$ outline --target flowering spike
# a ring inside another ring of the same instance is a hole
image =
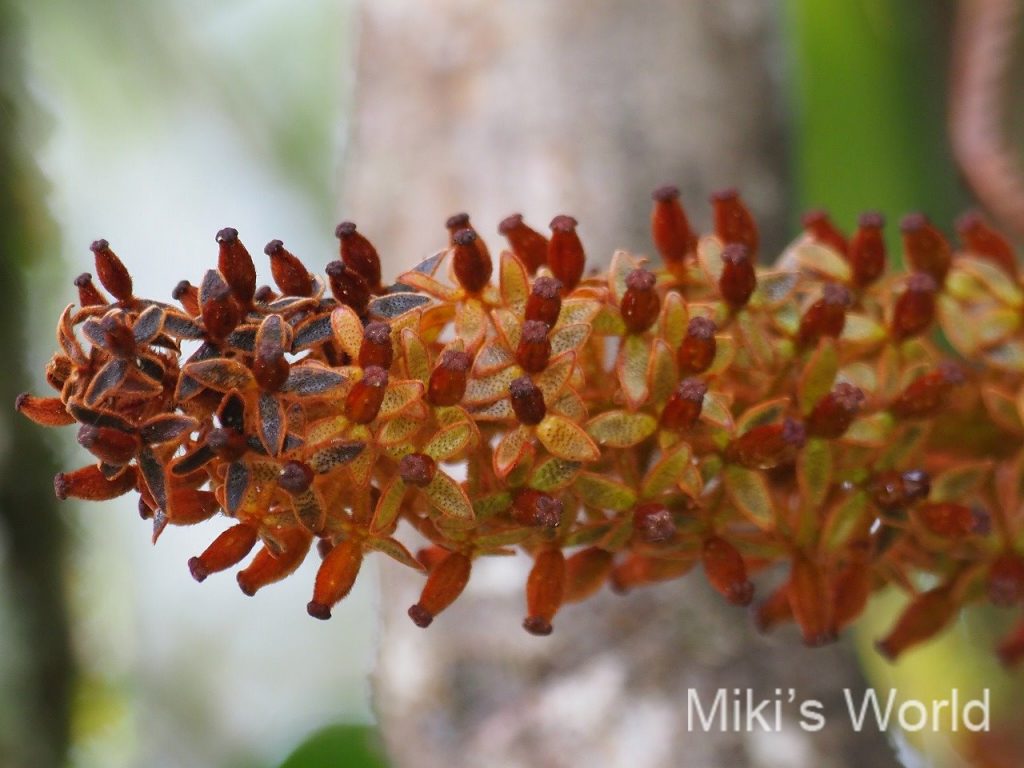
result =
[[[546,548],[537,554],[528,578],[526,593],[527,609],[527,616],[523,623],[524,628],[530,633],[536,635],[549,635],[552,631],[552,620],[563,603],[566,573],[565,558],[560,548]]]
[[[558,215],[549,223],[552,234],[549,244],[547,262],[555,278],[559,279],[565,291],[572,291],[579,282],[583,274],[585,265],[585,253],[581,242],[576,232],[577,220],[567,215]]]
[[[370,286],[367,282],[359,273],[347,267],[340,259],[327,264],[326,271],[331,291],[337,301],[352,308],[357,314],[362,315],[366,313],[371,294]]]
[[[839,438],[847,431],[860,410],[865,398],[863,391],[857,387],[847,382],[839,382],[832,391],[816,403],[806,422],[807,433],[814,437],[829,439]]]
[[[539,268],[547,263],[548,241],[543,235],[526,225],[521,214],[516,213],[503,219],[499,225],[498,232],[506,238],[514,255],[522,262],[529,274],[533,275]]]
[[[382,404],[389,379],[387,371],[378,366],[371,366],[363,370],[363,377],[353,385],[345,401],[345,416],[351,421],[358,424],[366,424],[371,422],[376,418]]]
[[[907,278],[904,290],[895,303],[891,325],[891,331],[895,339],[902,340],[921,334],[929,327],[935,317],[935,296],[938,286],[931,276],[922,272],[915,272]]]
[[[705,539],[702,548],[702,560],[708,581],[726,600],[734,605],[745,606],[751,603],[754,593],[754,586],[748,579],[746,566],[740,553],[734,546],[722,537],[714,535]]]
[[[704,397],[707,391],[707,385],[700,380],[692,377],[683,380],[669,398],[661,415],[661,425],[666,429],[678,432],[689,430],[697,423],[702,410]]]
[[[906,261],[914,271],[928,273],[940,286],[944,282],[952,261],[951,249],[943,234],[930,223],[923,213],[912,213],[904,217],[900,224]]]
[[[468,372],[471,362],[470,356],[463,351],[450,349],[443,351],[436,366],[432,372],[428,383],[427,394],[427,399],[433,406],[452,406],[458,404],[464,396],[467,384]]]
[[[677,352],[677,360],[681,373],[690,375],[704,372],[711,366],[717,353],[717,342],[715,336],[717,328],[713,320],[699,315],[689,320],[686,333]]]
[[[251,304],[256,288],[256,275],[255,266],[248,251],[238,238],[238,233],[236,229],[229,227],[220,230],[215,237],[219,247],[218,269],[231,289],[231,293],[244,308]]]
[[[363,553],[359,543],[353,539],[347,539],[335,545],[322,562],[316,576],[313,598],[307,605],[307,611],[311,617],[323,620],[330,619],[332,607],[346,597],[353,586],[361,565]]]
[[[714,222],[715,234],[725,244],[742,244],[752,256],[758,253],[759,237],[757,226],[751,214],[741,199],[737,190],[729,188],[715,193],[711,198]]]
[[[432,568],[417,603],[410,607],[408,614],[417,626],[424,628],[430,625],[435,617],[454,602],[463,591],[469,579],[471,568],[471,561],[469,557],[459,552],[450,552]]]
[[[513,380],[509,386],[510,401],[514,412],[520,423],[526,426],[534,426],[538,424],[544,419],[547,410],[542,390],[526,376]]]
[[[270,259],[271,270],[274,282],[284,295],[289,296],[306,297],[312,295],[313,289],[313,281],[309,273],[301,261],[285,248],[281,240],[275,239],[267,243],[263,251]]]
[[[724,300],[734,308],[743,307],[748,302],[756,287],[757,280],[749,249],[745,245],[738,243],[733,243],[726,246],[722,252],[723,267],[718,284],[719,290]]]
[[[541,321],[533,320],[527,320],[523,325],[519,343],[516,353],[516,360],[523,369],[530,373],[539,373],[547,368],[551,353],[551,343],[548,337],[548,325]]]
[[[627,329],[633,333],[642,333],[652,326],[657,318],[660,308],[660,299],[655,289],[656,275],[645,269],[639,268],[630,272],[626,278],[626,290],[620,302],[620,310]]]
[[[535,279],[528,297],[525,309],[525,320],[531,320],[543,322],[549,327],[553,327],[557,322],[561,309],[561,297],[562,287],[560,282],[555,278],[543,276]]]
[[[199,301],[199,289],[191,284],[188,280],[182,280],[174,288],[171,295],[174,300],[179,301],[187,314],[192,317],[198,317],[201,311]]]
[[[110,248],[107,240],[100,239],[93,242],[90,247],[94,254],[96,271],[101,284],[118,300],[124,302],[130,301],[133,296],[133,282],[130,274],[122,262]]]
[[[381,289],[381,264],[379,256],[374,246],[361,233],[357,232],[355,223],[345,220],[336,226],[335,235],[339,240],[339,251],[341,261],[364,280],[372,292]]]
[[[848,255],[848,243],[843,235],[833,223],[826,211],[818,209],[805,213],[802,218],[802,222],[805,232],[818,242],[836,251],[844,257]]]
[[[867,212],[860,216],[857,230],[849,243],[848,255],[851,266],[854,285],[863,289],[875,282],[884,272],[886,264],[886,246],[882,231],[884,224],[884,217],[876,212]]]
[[[652,194],[654,204],[651,216],[651,229],[653,241],[667,268],[677,276],[684,267],[685,260],[696,254],[697,238],[690,225],[680,201],[679,189],[671,184],[657,188]]]
[[[971,254],[990,261],[1001,267],[1007,274],[1016,279],[1018,272],[1018,266],[1013,248],[1004,236],[989,225],[978,211],[972,211],[961,216],[956,223],[956,231],[966,250]]]
[[[79,305],[83,307],[92,306],[103,306],[109,303],[108,299],[102,295],[98,288],[94,285],[91,274],[87,272],[83,272],[75,279],[74,284],[78,289]]]
[[[453,237],[453,266],[456,277],[464,289],[471,294],[479,293],[490,282],[493,266],[489,256],[480,246],[480,241],[476,231],[467,228],[458,231]]]
[[[386,322],[371,322],[364,327],[363,339],[360,346],[358,358],[358,363],[360,367],[378,366],[386,370],[392,366],[394,352],[391,337],[391,328]]]
[[[189,560],[188,565],[193,578],[198,582],[204,581],[210,574],[228,569],[237,564],[252,550],[258,539],[257,530],[246,523],[238,523],[219,535],[202,554]]]

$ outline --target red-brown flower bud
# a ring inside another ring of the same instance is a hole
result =
[[[364,369],[362,378],[353,385],[348,394],[345,401],[345,416],[349,421],[359,424],[366,424],[372,422],[376,417],[379,411],[385,395],[389,377],[386,370],[378,366],[371,366]]]
[[[258,539],[256,527],[243,523],[238,523],[221,533],[200,556],[190,558],[188,566],[194,579],[198,582],[204,581],[210,574],[228,569],[239,563],[254,547]]]
[[[1007,551],[1002,553],[993,560],[989,569],[988,582],[988,591],[989,599],[996,605],[1009,607],[1024,601],[1024,558],[1016,551]]]
[[[273,314],[265,317],[260,326],[256,336],[252,371],[258,385],[266,392],[275,392],[283,386],[289,377],[290,365],[285,356],[286,348],[290,346],[289,328],[280,315]]]
[[[416,559],[425,569],[429,573],[443,560],[447,557],[450,551],[441,546],[431,545],[418,550],[416,554]]]
[[[546,548],[536,555],[534,565],[529,574],[526,591],[527,617],[523,623],[525,629],[533,635],[549,635],[552,630],[551,622],[563,602],[566,574],[565,558],[561,548]]]
[[[826,283],[822,290],[822,297],[813,303],[802,316],[797,335],[798,344],[805,346],[815,345],[820,338],[836,338],[840,336],[845,325],[845,313],[851,302],[850,293],[846,287],[835,283]]]
[[[282,468],[278,478],[278,486],[291,495],[296,496],[303,494],[312,486],[315,476],[313,469],[307,463],[293,460],[286,463]]]
[[[98,427],[84,423],[79,430],[77,438],[80,444],[103,462],[116,466],[125,465],[133,459],[141,446],[140,440],[136,434],[130,434],[111,427]]]
[[[529,377],[524,376],[514,380],[509,384],[510,402],[520,424],[530,426],[539,424],[546,415],[546,406],[543,393],[532,381]]]
[[[951,589],[947,584],[915,596],[905,609],[888,635],[876,643],[876,647],[881,654],[890,660],[894,660],[909,648],[931,638],[949,624],[958,610],[958,605],[951,593]]]
[[[655,288],[655,275],[646,269],[639,268],[630,272],[626,279],[626,290],[621,299],[620,308],[622,318],[628,330],[633,333],[641,333],[647,330],[657,319],[660,309],[660,298]]]
[[[229,227],[219,231],[216,236],[219,249],[218,269],[230,287],[232,293],[244,309],[248,308],[252,301],[256,287],[256,275],[255,266],[248,251],[238,238],[237,230]]]
[[[435,460],[427,454],[421,453],[409,453],[399,461],[399,475],[406,484],[418,487],[426,487],[433,479],[437,470],[437,466]]]
[[[871,567],[865,562],[859,559],[847,564],[836,576],[833,587],[833,620],[837,633],[860,617],[868,601],[872,587]]]
[[[803,447],[806,439],[806,432],[804,424],[787,417],[783,422],[756,426],[731,442],[726,451],[726,459],[752,469],[770,469],[792,462],[798,450]]]
[[[713,211],[715,234],[725,244],[742,244],[753,257],[758,251],[759,235],[756,223],[735,189],[724,189],[712,195],[711,200]]]
[[[379,256],[375,248],[363,235],[356,231],[356,225],[349,221],[345,221],[336,226],[335,235],[340,241],[339,246],[340,258],[345,265],[363,278],[371,291],[378,291],[381,287],[381,265]]]
[[[815,438],[836,439],[845,433],[860,410],[865,398],[864,393],[857,387],[846,382],[839,382],[832,391],[816,403],[806,421],[807,433]]]
[[[965,378],[961,369],[953,363],[941,363],[937,370],[918,376],[897,397],[891,405],[889,410],[897,419],[917,419],[932,416],[944,405],[954,387],[963,383]]]
[[[127,326],[125,314],[121,313],[105,315],[99,322],[107,350],[118,357],[133,358],[136,352],[136,344],[132,329]]]
[[[597,547],[589,547],[575,553],[566,559],[566,578],[563,603],[572,603],[581,601],[596,593],[607,580],[612,569],[613,563],[613,554]]]
[[[350,307],[361,316],[366,313],[371,294],[370,287],[366,281],[359,273],[348,267],[341,260],[335,260],[326,265],[329,286],[333,295],[337,301]]]
[[[837,638],[832,615],[832,590],[825,573],[821,566],[802,553],[794,553],[787,592],[793,616],[801,629],[805,645],[815,647],[834,642]]]
[[[279,295],[268,285],[263,285],[258,287],[254,295],[253,300],[255,304],[265,307],[279,298]]]
[[[905,216],[901,222],[901,230],[906,261],[913,271],[928,273],[940,286],[944,281],[952,262],[952,254],[950,246],[943,234],[930,223],[923,213],[913,213]]]
[[[512,251],[531,275],[535,273],[537,269],[547,263],[548,241],[545,237],[525,224],[522,215],[517,213],[506,217],[499,225],[498,230],[508,241]]]
[[[471,361],[470,355],[462,351],[450,349],[443,351],[429,379],[427,391],[427,401],[433,405],[441,407],[456,405],[463,399],[467,384],[467,376]]]
[[[248,450],[248,444],[244,434],[234,429],[221,427],[211,430],[207,437],[206,443],[208,448],[219,458],[227,462],[232,462],[242,457]]]
[[[519,344],[516,351],[516,361],[524,370],[530,373],[539,373],[546,369],[551,355],[551,344],[548,334],[548,325],[541,321],[533,320],[528,320],[523,323]]]
[[[560,523],[563,510],[563,503],[547,493],[530,488],[523,488],[515,491],[513,503],[510,513],[514,520],[522,525],[549,528],[557,527]]]
[[[968,536],[975,531],[976,523],[976,517],[970,508],[964,505],[948,502],[931,502],[916,506],[913,514],[921,523],[927,529],[932,533],[943,538],[958,539]]]
[[[933,278],[926,273],[918,272],[912,274],[907,278],[904,290],[895,302],[891,326],[891,332],[894,338],[899,341],[918,335],[927,330],[935,316],[935,297],[937,286]]]
[[[202,282],[199,293],[201,317],[207,334],[212,340],[221,341],[232,332],[241,320],[239,306],[233,298],[231,289],[216,270],[208,270]]]
[[[702,410],[704,397],[707,391],[707,385],[702,381],[692,377],[683,380],[669,397],[661,414],[661,426],[666,429],[678,432],[686,431],[696,425]]]
[[[905,510],[919,501],[928,497],[931,486],[930,476],[922,470],[911,470],[903,472],[892,470],[888,470],[875,475],[868,484],[868,489],[874,503],[883,511],[894,512]]]
[[[745,564],[741,554],[733,545],[721,537],[712,535],[705,540],[702,547],[702,560],[706,576],[713,588],[732,604],[740,606],[750,605],[754,594],[754,585],[749,581]]]
[[[83,272],[75,279],[74,283],[78,290],[79,301],[79,305],[83,307],[92,306],[104,306],[109,303],[108,299],[104,296],[94,284],[90,273]]]
[[[693,560],[685,559],[664,559],[634,554],[631,554],[624,560],[613,567],[608,578],[612,590],[619,594],[624,594],[636,587],[652,584],[677,578],[691,570],[694,564]]]
[[[110,248],[108,242],[104,239],[100,239],[93,242],[89,248],[94,252],[96,272],[100,282],[118,301],[129,301],[133,296],[133,283],[130,273],[121,261]]]
[[[275,552],[265,546],[259,550],[248,566],[238,572],[236,578],[241,591],[248,596],[254,596],[259,589],[283,579],[295,571],[304,560],[310,548],[312,538],[305,530],[298,528],[291,528],[276,533],[281,548]]]
[[[858,229],[850,241],[848,253],[852,271],[852,281],[855,286],[863,288],[875,282],[885,270],[886,258],[886,247],[883,235],[884,219],[880,213],[868,212],[860,216]]]
[[[310,616],[322,620],[330,619],[332,607],[348,595],[358,574],[363,556],[362,549],[358,542],[350,538],[339,543],[326,555],[317,572],[312,600],[307,604],[307,611]]]
[[[633,512],[633,524],[634,530],[642,540],[651,543],[666,542],[674,537],[677,529],[673,515],[663,504],[656,502],[645,502],[637,505]]]
[[[715,336],[717,328],[713,320],[700,316],[695,316],[689,320],[686,333],[677,352],[677,359],[680,371],[684,375],[701,373],[708,369],[713,362],[717,352],[717,342]]]
[[[34,422],[43,426],[64,426],[74,423],[75,419],[67,410],[65,404],[59,397],[48,398],[34,396],[28,393],[22,393],[16,398],[15,409]]]
[[[561,283],[565,291],[572,291],[579,282],[583,274],[585,265],[585,253],[581,242],[576,232],[577,221],[572,216],[560,215],[553,218],[550,224],[552,235],[549,241],[547,263],[553,274]]]
[[[680,195],[677,187],[669,185],[660,187],[652,193],[654,205],[651,217],[651,229],[653,241],[667,268],[678,275],[683,268],[686,258],[696,254],[697,238],[690,225],[679,199]]]
[[[528,297],[525,309],[525,320],[533,320],[543,322],[551,329],[556,324],[561,310],[561,291],[562,287],[558,279],[543,276],[535,279]]]
[[[192,317],[198,317],[200,314],[199,289],[191,284],[188,280],[181,280],[174,288],[171,295],[174,300],[179,301],[187,314]]]
[[[306,297],[311,296],[313,292],[313,279],[306,268],[299,259],[284,247],[282,241],[275,238],[265,245],[264,252],[270,259],[270,263],[273,280],[282,293],[287,296]]]
[[[220,506],[215,494],[210,491],[201,490],[187,487],[173,487],[169,492],[166,512],[169,523],[176,525],[193,525],[209,519],[220,510]]]
[[[993,262],[1015,279],[1018,274],[1018,267],[1014,250],[1006,238],[987,223],[978,211],[973,211],[965,214],[959,218],[956,224],[957,233],[965,248],[970,254]]]
[[[450,552],[447,556],[431,569],[418,602],[409,608],[408,614],[417,626],[424,628],[430,625],[435,617],[454,602],[460,596],[468,582],[471,570],[471,559],[461,552]]]
[[[733,243],[726,246],[722,252],[723,268],[719,278],[718,285],[720,293],[723,299],[734,308],[739,308],[747,304],[757,285],[755,269],[746,246],[738,243]]]
[[[803,215],[802,222],[805,232],[818,242],[834,250],[845,257],[848,253],[848,245],[845,237],[832,222],[827,212],[821,209],[809,211]]]
[[[136,474],[130,467],[112,479],[106,477],[97,465],[92,464],[69,473],[57,473],[54,478],[54,491],[58,499],[65,500],[69,497],[97,501],[114,499],[136,488]]]
[[[360,367],[378,366],[386,370],[391,368],[394,353],[391,337],[391,328],[387,323],[374,321],[365,326],[363,336],[358,355],[358,363]]]
[[[456,233],[453,239],[455,243],[452,247],[454,251],[453,266],[456,277],[464,289],[471,294],[479,293],[489,283],[493,269],[490,257],[479,246],[479,237],[473,229],[463,229]]]

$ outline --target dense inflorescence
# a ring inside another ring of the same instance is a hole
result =
[[[527,631],[546,635],[560,606],[589,597],[606,583],[618,592],[682,576],[700,563],[711,586],[733,605],[752,604],[754,572],[783,564],[789,576],[754,609],[761,629],[794,620],[811,646],[831,641],[861,613],[871,593],[889,584],[910,594],[905,611],[877,647],[890,658],[938,632],[968,603],[985,600],[1019,609],[1024,596],[1024,322],[1024,296],[1012,248],[976,214],[959,221],[959,251],[920,213],[900,223],[907,273],[887,273],[882,216],[866,213],[849,239],[822,212],[806,215],[804,232],[770,267],[761,268],[757,226],[735,190],[713,195],[714,233],[698,237],[671,186],[653,194],[652,235],[662,265],[618,251],[604,273],[588,272],[575,218],[557,215],[546,238],[514,214],[500,223],[509,248],[494,257],[464,213],[448,219],[448,246],[386,286],[376,249],[350,221],[337,226],[341,257],[316,276],[277,239],[265,246],[276,288],[258,287],[254,262],[233,228],[218,232],[219,262],[195,286],[184,280],[173,290],[174,305],[136,297],[130,274],[104,240],[92,244],[100,287],[85,273],[76,280],[79,299],[62,313],[47,378],[60,397],[20,396],[17,409],[45,426],[78,424],[78,441],[97,461],[54,480],[60,498],[109,499],[135,490],[156,539],[167,525],[192,525],[220,515],[232,522],[188,567],[197,580],[236,566],[260,547],[236,577],[247,595],[291,574],[315,547],[322,559],[307,612],[324,620],[351,588],[366,554],[378,551],[427,575],[421,596],[408,615],[424,628],[463,592],[476,557],[526,551],[534,561],[525,589]],[[1008,664],[1024,656],[1024,620],[998,650]],[[396,535],[421,547],[415,556]]]

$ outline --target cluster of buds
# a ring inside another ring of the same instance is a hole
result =
[[[254,261],[233,228],[218,232],[219,262],[195,285],[183,280],[166,303],[135,296],[131,276],[105,240],[93,244],[99,287],[87,273],[77,278],[78,302],[62,312],[47,377],[58,397],[20,396],[17,409],[41,425],[78,425],[78,440],[96,461],[55,479],[57,496],[101,500],[135,491],[156,540],[167,525],[192,525],[214,518],[230,523],[188,566],[197,581],[247,561],[236,577],[247,596],[291,574],[314,549],[321,559],[307,612],[323,620],[350,591],[365,556],[376,551],[426,575],[422,594],[408,615],[425,628],[464,591],[478,557],[526,552],[534,563],[525,587],[525,630],[547,635],[560,608],[608,586],[619,593],[686,574],[697,567],[729,604],[752,607],[761,629],[793,620],[808,645],[827,643],[859,616],[873,591],[888,587],[908,592],[907,608],[877,648],[891,658],[944,629],[967,603],[986,600],[1021,611],[1024,597],[1024,296],[1012,248],[976,214],[961,219],[957,249],[922,214],[901,222],[905,274],[888,271],[882,216],[868,212],[849,238],[819,212],[806,216],[804,233],[769,267],[762,267],[757,225],[735,190],[712,196],[714,232],[694,233],[674,187],[656,190],[650,228],[660,263],[617,251],[604,273],[588,272],[575,218],[556,215],[546,236],[513,214],[498,226],[509,247],[494,256],[464,213],[449,218],[447,247],[385,285],[376,248],[350,221],[337,226],[341,257],[315,275],[277,239],[265,246],[275,287],[258,287]],[[1024,658],[1024,619],[998,650],[1008,664]],[[781,587],[757,600],[753,578],[768,568],[787,573]]]

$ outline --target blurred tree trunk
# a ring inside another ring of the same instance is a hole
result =
[[[30,300],[25,277],[27,266],[53,248],[53,228],[43,212],[41,181],[26,152],[25,137],[33,134],[20,114],[25,103],[17,20],[9,4],[0,2],[0,229],[0,347],[4,352],[4,374],[0,379],[0,515],[0,588],[5,592],[0,634],[5,680],[0,681],[0,764],[14,768],[53,768],[63,765],[69,737],[69,709],[72,666],[63,578],[63,525],[52,493],[46,493],[55,470],[54,459],[43,440],[43,431],[13,411],[15,396],[30,387],[27,373]]]
[[[662,183],[677,183],[696,224],[708,229],[708,195],[719,187],[738,185],[763,223],[767,253],[783,244],[787,198],[785,134],[778,68],[780,50],[774,5],[753,0],[701,3],[582,0],[506,2],[375,0],[363,4],[352,145],[345,170],[344,213],[378,244],[391,275],[445,243],[444,219],[455,211],[468,210],[478,230],[493,240],[497,221],[517,209],[539,230],[557,212],[574,214],[593,263],[605,262],[617,246],[648,253],[649,191]],[[552,638],[529,637],[521,628],[526,558],[476,564],[468,593],[426,632],[414,627],[404,612],[417,598],[420,581],[385,567],[382,601],[385,618],[375,693],[384,739],[399,766],[759,766],[888,766],[896,763],[880,734],[854,734],[842,711],[842,688],[862,690],[865,684],[846,646],[806,652],[791,633],[769,641],[756,636],[745,613],[728,607],[704,586],[701,574],[619,598],[606,593],[558,615]],[[691,688],[708,704],[719,689],[739,687],[770,698],[776,690],[822,701],[831,717],[822,733],[808,735],[789,719],[781,733],[687,733],[686,701]]]

